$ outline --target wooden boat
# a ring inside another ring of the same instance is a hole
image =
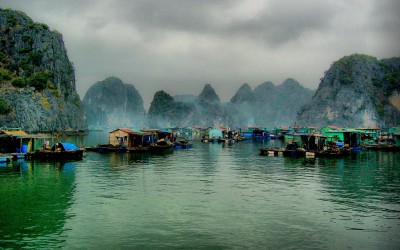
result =
[[[297,142],[294,141],[294,142],[287,144],[286,147],[283,152],[283,156],[288,157],[305,157],[306,155],[306,150],[302,148],[299,148]]]
[[[104,145],[100,145],[97,152],[101,153],[118,152],[126,152],[127,150],[127,148],[123,146],[115,146],[111,144],[106,144]]]
[[[118,152],[126,152],[127,150],[127,148],[125,147],[117,146],[110,144],[98,144],[100,145],[90,147],[86,147],[85,150],[88,151],[101,153]]]
[[[13,159],[14,160],[25,159],[25,153],[12,153],[11,156]]]
[[[391,143],[377,143],[379,144],[375,144],[365,145],[364,148],[365,150],[382,151],[387,151],[398,152],[400,151],[400,147],[396,147],[396,145]]]
[[[188,139],[187,139],[183,137],[182,138],[178,138],[173,144],[174,144],[174,149],[188,149],[192,147],[192,144],[189,143]]]
[[[174,146],[174,144],[166,141],[163,139],[160,140],[156,142],[158,143],[154,143],[149,146],[150,152],[154,153],[158,153],[171,152],[173,150]]]
[[[0,163],[3,163],[10,162],[10,158],[5,156],[0,156]]]
[[[37,150],[33,152],[29,152],[25,154],[25,159],[29,159],[54,160],[82,160],[83,156],[83,149],[80,149],[75,145],[71,143],[61,142],[54,144],[54,146],[50,149],[52,150]]]
[[[150,152],[150,148],[148,147],[139,146],[135,147],[127,147],[127,152],[136,153],[145,153]]]
[[[348,154],[351,149],[349,150],[345,148],[330,148],[320,151],[316,151],[315,153],[317,157],[342,157]]]
[[[283,153],[284,149],[278,148],[261,148],[257,150],[261,151],[260,152],[260,155],[267,156],[283,156]]]

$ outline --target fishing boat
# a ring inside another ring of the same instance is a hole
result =
[[[127,148],[123,145],[118,145],[106,144],[102,144],[104,145],[99,145],[97,152],[101,153],[118,152],[126,152],[127,150]]]
[[[41,150],[37,150],[33,152],[29,152],[25,154],[25,159],[32,160],[30,159],[51,160],[82,160],[83,156],[83,151],[85,150],[78,148],[75,144],[64,142],[59,142],[54,145],[50,150],[45,149]]]
[[[261,151],[260,152],[260,155],[267,156],[283,156],[283,153],[285,149],[279,148],[261,148],[257,150]]]
[[[0,163],[5,163],[10,161],[10,158],[5,156],[0,156]]]
[[[283,156],[290,157],[305,157],[306,155],[306,150],[303,148],[298,147],[298,146],[297,142],[293,142],[288,144],[287,144],[285,149],[283,152]]]
[[[170,152],[173,150],[174,146],[174,144],[166,141],[164,139],[160,139],[162,140],[159,140],[155,143],[154,143],[149,146],[150,152],[155,153],[161,153]]]
[[[191,145],[193,144],[190,144],[187,138],[183,137],[182,138],[178,138],[174,143],[174,149],[188,149],[193,146]]]

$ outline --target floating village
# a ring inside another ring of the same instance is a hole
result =
[[[245,130],[232,130],[224,127],[196,128],[188,127],[182,128],[149,129],[137,130],[126,128],[120,128],[108,131],[108,144],[90,145],[78,145],[68,142],[59,142],[59,134],[46,134],[42,133],[30,134],[17,128],[0,130],[0,163],[5,163],[22,159],[27,160],[39,159],[44,160],[82,160],[85,152],[108,153],[112,152],[127,153],[166,153],[181,149],[191,149],[193,140],[197,140],[203,143],[214,143],[229,144],[247,142],[247,143],[274,140],[281,140],[283,147],[267,147],[258,149],[260,155],[267,156],[298,157],[341,157],[351,153],[366,150],[400,151],[400,126],[385,129],[377,128],[340,128],[336,126],[326,126],[319,129],[312,127],[293,127],[277,128],[272,129],[257,127],[250,127]]]

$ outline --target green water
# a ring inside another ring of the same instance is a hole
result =
[[[168,155],[100,154],[88,152],[82,161],[63,163],[50,163],[35,161],[23,161],[0,167],[0,248],[68,249],[238,249],[399,249],[400,242],[400,153],[378,152],[365,151],[342,159],[299,159],[259,156],[257,149],[269,144],[243,143],[228,145],[195,142],[191,150],[180,150]],[[86,138],[77,143],[88,143]]]

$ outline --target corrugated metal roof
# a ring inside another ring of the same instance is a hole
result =
[[[144,132],[140,132],[125,128],[121,128],[114,130],[108,133],[114,133],[112,132],[120,131],[124,132],[128,134],[141,135],[148,135],[149,133]]]
[[[28,136],[28,134],[24,131],[20,130],[18,131],[14,131],[2,130],[1,132],[0,130],[0,134],[4,134],[14,136]]]

